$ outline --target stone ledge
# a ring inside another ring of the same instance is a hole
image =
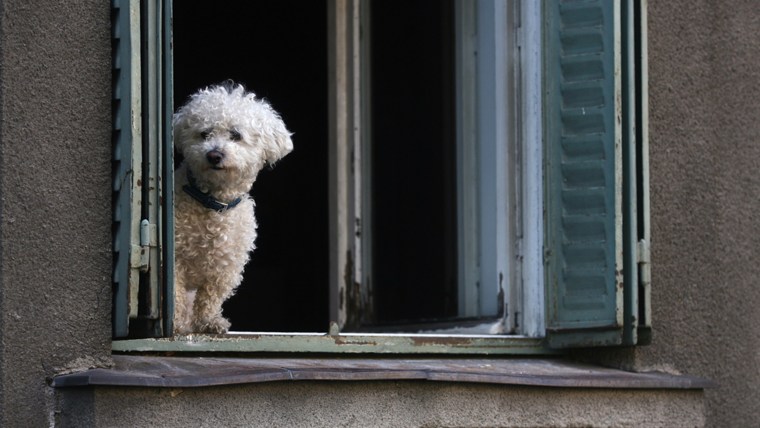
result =
[[[346,358],[244,358],[168,357],[113,355],[114,367],[109,369],[93,369],[78,373],[57,376],[52,381],[53,387],[104,386],[130,386],[184,388],[257,383],[263,382],[316,380],[323,381],[417,380],[570,388],[645,389],[702,389],[714,386],[711,381],[696,377],[655,372],[637,373],[551,358],[418,359]]]

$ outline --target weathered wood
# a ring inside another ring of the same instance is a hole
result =
[[[195,387],[255,383],[261,382],[318,380],[323,381],[415,380],[482,383],[548,387],[647,389],[700,389],[712,386],[710,381],[695,377],[654,372],[636,373],[555,359],[379,359],[317,358],[217,358],[159,357],[114,355],[114,367],[110,369],[94,369],[83,372],[58,376],[52,380],[53,387],[100,386]]]
[[[150,339],[116,340],[112,344],[113,352],[186,352],[197,353],[280,352],[350,354],[368,353],[373,354],[444,354],[495,355],[499,354],[522,355],[542,355],[557,353],[544,347],[542,339],[515,336],[479,335],[393,334],[341,334],[335,335],[312,333],[232,333],[223,335],[192,335],[177,337]]]

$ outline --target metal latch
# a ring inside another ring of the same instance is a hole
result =
[[[132,247],[130,264],[132,269],[138,269],[142,272],[148,272],[150,268],[150,258],[151,248],[155,248],[157,245],[157,228],[155,224],[151,224],[147,218],[140,221],[139,240],[139,245],[133,245]]]
[[[645,288],[649,287],[651,283],[651,251],[649,242],[643,239],[638,241],[638,246],[639,281]]]

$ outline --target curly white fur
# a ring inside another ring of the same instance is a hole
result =
[[[233,294],[241,282],[243,270],[253,249],[256,236],[256,221],[254,215],[254,203],[248,193],[260,170],[267,164],[272,164],[290,152],[293,148],[290,134],[279,116],[265,101],[258,99],[239,85],[228,84],[208,87],[197,92],[175,113],[173,122],[175,147],[185,159],[175,173],[175,303],[174,326],[175,334],[202,333],[225,333],[231,324],[222,315],[222,303]],[[228,203],[240,197],[241,201],[238,205],[220,212],[207,208],[182,189],[188,182],[188,170],[193,176],[200,191],[223,203]]]

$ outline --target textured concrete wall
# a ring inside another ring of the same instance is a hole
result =
[[[193,389],[98,388],[95,392],[83,389],[65,397],[59,416],[63,426],[145,427],[158,426],[168,428],[236,426],[281,427],[543,427],[549,426],[592,427],[626,426],[633,427],[691,427],[704,425],[702,398],[700,391],[605,390],[515,387],[475,384],[460,384],[436,382],[279,382],[245,386]],[[81,412],[83,408],[91,408],[93,412]]]
[[[110,339],[111,202],[110,177],[110,4],[101,0],[75,0],[62,2],[37,0],[6,0],[1,3],[0,44],[0,344],[0,426],[47,426],[53,407],[53,395],[45,380],[63,367],[101,364],[109,357]]]
[[[433,424],[467,425],[464,418],[483,417],[483,424],[504,425],[507,413],[530,423],[527,412],[546,397],[577,426],[585,412],[603,422],[605,400],[628,399],[664,414],[686,408],[698,413],[692,392],[633,395],[629,392],[567,391],[459,385],[425,385],[417,383],[281,384],[179,391],[135,389],[64,395],[57,405],[44,379],[67,367],[82,367],[108,363],[110,332],[110,78],[109,3],[99,0],[44,1],[40,0],[6,0],[0,3],[0,228],[0,426],[44,426],[53,421],[55,408],[72,411],[70,396],[82,398],[77,416],[106,425],[132,419],[149,402],[146,414],[173,413],[173,425],[190,425],[212,415],[239,415],[242,421],[292,417],[295,424],[311,414],[350,420],[423,421]],[[617,365],[674,370],[715,379],[721,386],[706,393],[707,424],[713,426],[753,426],[760,417],[760,304],[758,252],[760,245],[760,175],[756,173],[760,157],[760,42],[760,13],[754,0],[650,0],[650,43],[654,344],[648,347],[596,354]],[[461,408],[458,401],[481,394],[483,405]],[[667,396],[684,405],[663,408]],[[340,409],[345,400],[353,400],[352,413]]]
[[[637,351],[638,364],[643,367],[668,365],[679,371],[710,378],[718,382],[719,388],[706,391],[708,424],[712,426],[756,426],[760,418],[760,271],[760,176],[760,43],[760,10],[756,0],[712,1],[664,1],[652,0],[649,13],[651,171],[652,181],[654,344]]]

